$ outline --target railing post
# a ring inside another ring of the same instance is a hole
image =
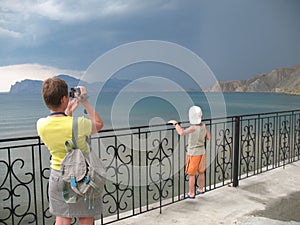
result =
[[[239,184],[238,174],[239,170],[239,160],[240,142],[240,118],[241,117],[237,116],[235,118],[235,127],[234,146],[233,171],[233,187],[237,187]]]

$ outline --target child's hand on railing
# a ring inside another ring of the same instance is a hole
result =
[[[170,120],[169,119],[168,124],[172,124],[175,125],[179,123],[175,120]]]

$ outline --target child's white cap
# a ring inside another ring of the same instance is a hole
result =
[[[197,106],[192,106],[189,110],[189,118],[190,124],[199,124],[201,123],[202,115],[203,115],[202,112],[201,108]]]

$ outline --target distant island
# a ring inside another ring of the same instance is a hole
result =
[[[239,80],[229,81],[223,82],[219,81],[210,88],[204,91],[213,92],[268,92],[277,93],[296,94],[300,95],[300,64],[290,68],[285,68],[275,69],[271,72],[256,76],[247,80]]]
[[[41,93],[42,85],[43,81],[41,80],[36,80],[26,79],[21,81],[17,82],[13,85],[11,85],[10,92],[8,93]],[[90,92],[98,92],[101,86],[102,89],[103,83],[99,82],[90,83],[80,80],[69,75],[64,75],[62,74],[57,76],[58,77],[64,80],[65,80],[69,87],[69,88],[74,87],[79,85],[79,84],[86,87],[89,91]],[[113,79],[108,80],[102,91],[112,92],[117,91],[119,90],[120,86],[123,86],[131,82],[128,80],[121,80],[113,78]]]

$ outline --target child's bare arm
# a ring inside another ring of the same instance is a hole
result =
[[[206,137],[204,137],[208,140],[210,140],[211,136],[209,131],[206,127]]]
[[[176,120],[171,120],[167,122],[170,123],[174,125],[176,130],[179,135],[186,135],[191,133],[195,131],[195,127],[194,126],[190,126],[190,127],[184,130],[183,128],[182,130],[182,128]]]

